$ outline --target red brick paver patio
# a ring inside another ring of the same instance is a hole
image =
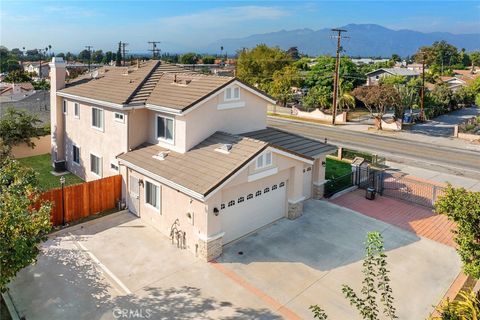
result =
[[[430,209],[403,201],[387,197],[377,196],[375,200],[371,201],[366,199],[364,190],[355,190],[355,191],[347,193],[337,198],[330,200],[331,202],[358,212],[373,218],[377,219],[438,242],[454,247],[455,245],[451,231],[454,227],[454,223],[448,220],[446,216],[436,214]]]

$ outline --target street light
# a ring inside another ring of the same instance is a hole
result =
[[[60,179],[61,188],[62,192],[62,226],[65,226],[65,214],[64,197],[64,196],[65,177],[61,176]]]

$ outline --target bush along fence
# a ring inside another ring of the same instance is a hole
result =
[[[121,175],[117,175],[88,182],[81,184],[68,186],[63,188],[54,189],[44,192],[41,196],[41,200],[51,201],[53,205],[51,216],[51,221],[54,226],[58,226],[84,218],[109,210],[114,209],[121,198],[122,188],[122,179]]]

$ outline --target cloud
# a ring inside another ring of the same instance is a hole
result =
[[[65,17],[71,18],[73,17],[77,17],[81,18],[98,16],[99,14],[97,11],[80,7],[68,6],[55,5],[55,6],[51,5],[44,8],[43,11],[48,14],[59,14]]]

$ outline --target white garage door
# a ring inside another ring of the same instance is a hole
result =
[[[225,233],[223,240],[225,244],[241,237],[257,229],[285,216],[286,206],[286,189],[285,182],[279,182],[279,183],[268,185],[260,189],[253,190],[247,194],[239,194],[237,199],[227,199],[220,207],[220,213],[223,230]]]

